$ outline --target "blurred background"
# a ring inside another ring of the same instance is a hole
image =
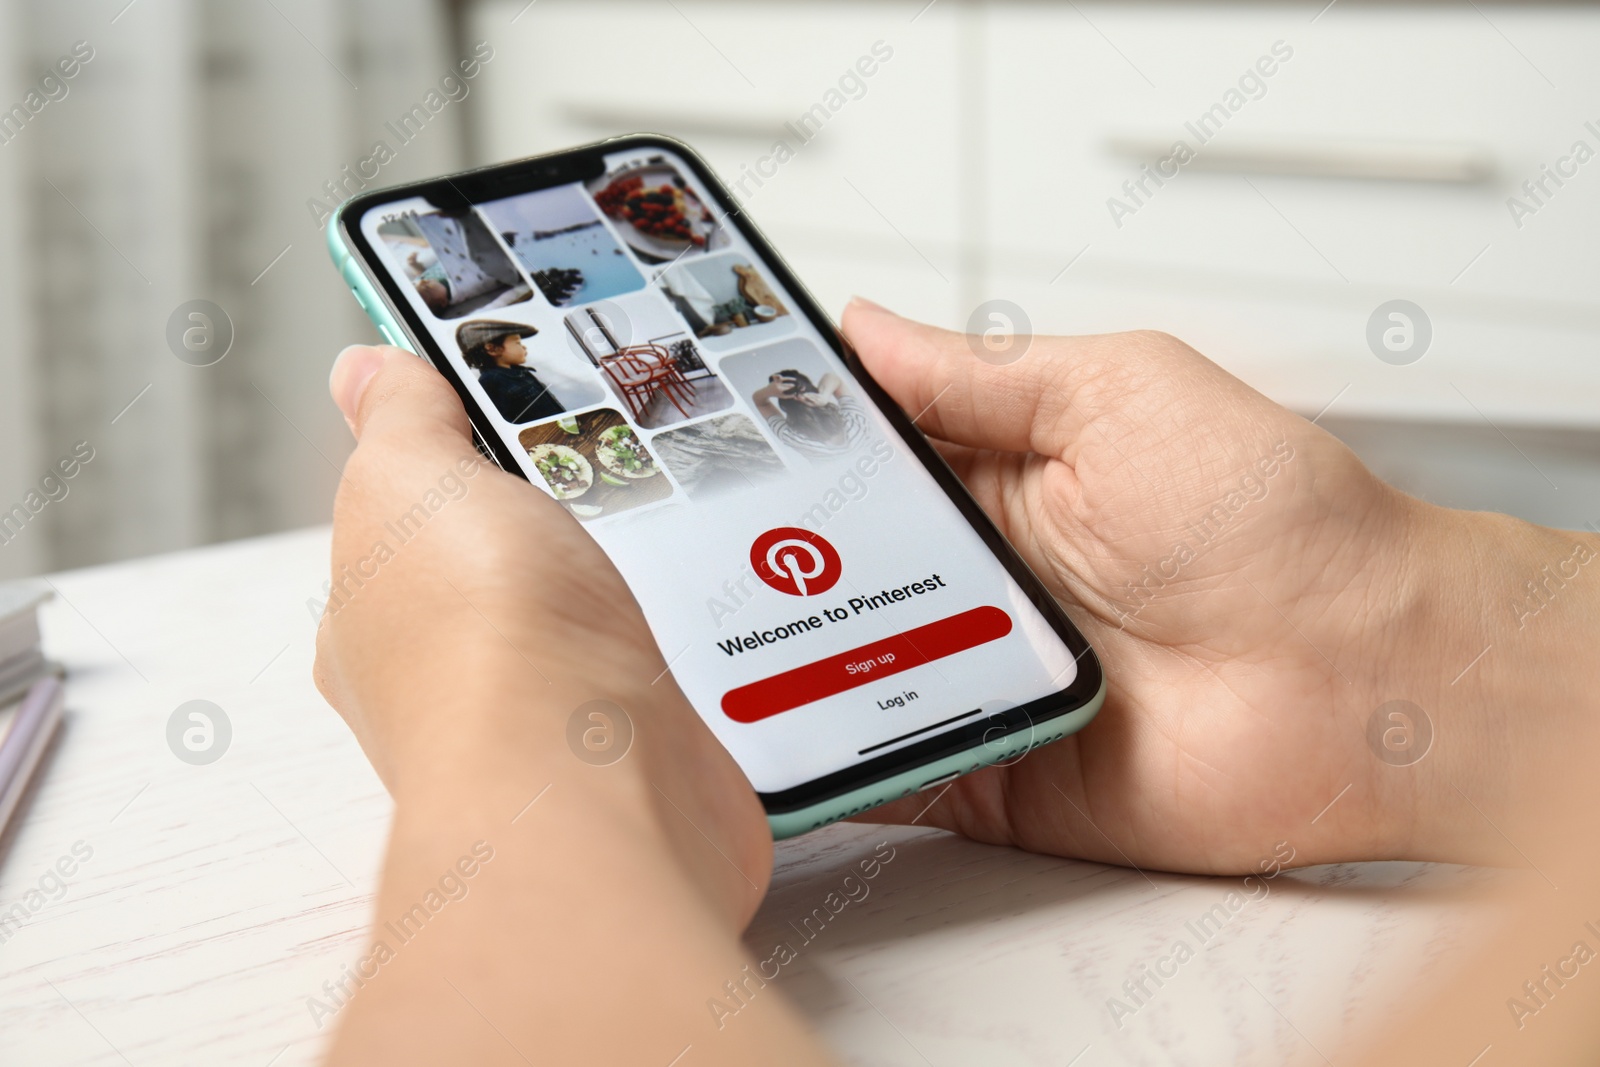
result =
[[[328,364],[343,344],[377,339],[327,260],[321,221],[349,193],[644,129],[672,133],[701,149],[831,313],[854,292],[948,328],[1088,332],[1148,327],[1174,332],[1247,381],[1345,438],[1386,478],[1428,499],[1574,528],[1600,523],[1600,124],[1600,10],[1580,4],[1140,3],[914,0],[797,3],[588,0],[72,0],[48,4],[0,3],[0,577],[73,567],[324,522],[350,436],[325,394]],[[222,359],[178,358],[196,299],[221,308]],[[464,94],[440,88],[447,71],[468,56],[488,57]],[[52,475],[64,458],[90,455],[69,481]]]

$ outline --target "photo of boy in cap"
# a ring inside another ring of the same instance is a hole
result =
[[[529,363],[530,355],[522,340],[537,335],[538,330],[530,325],[498,320],[475,320],[461,325],[456,332],[456,340],[466,364],[478,372],[479,384],[504,418],[514,424],[534,422],[601,401],[604,395],[598,382],[585,381],[563,372],[551,365],[551,359],[542,359],[538,370]]]

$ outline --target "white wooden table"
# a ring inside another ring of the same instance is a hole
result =
[[[0,910],[22,900],[30,918],[0,946],[0,1063],[22,1065],[316,1064],[332,1027],[318,1030],[306,1001],[361,953],[391,805],[358,748],[309,680],[315,623],[306,606],[326,574],[327,531],[314,530],[57,576],[58,599],[46,609],[46,648],[69,666],[69,715],[46,772],[0,856]],[[780,846],[775,887],[746,940],[761,958],[781,939],[800,948],[777,982],[847,1062],[878,1065],[1202,1063],[1273,1063],[1334,1048],[1339,1035],[1377,1015],[1421,972],[1450,959],[1479,914],[1463,892],[1488,876],[1468,869],[1402,864],[1345,865],[1280,876],[1203,944],[1188,925],[1243,888],[1238,880],[1148,874],[977,845],[934,831],[839,825]],[[230,717],[234,735],[225,757],[207,767],[184,764],[166,746],[166,720],[181,702],[212,700]],[[860,903],[850,904],[805,943],[795,929],[880,841],[896,849]],[[1180,938],[1197,952],[1139,1006],[1121,988],[1164,958]],[[59,889],[48,871],[78,843],[93,853]],[[1136,1011],[1117,1019],[1107,1001],[1114,995]]]

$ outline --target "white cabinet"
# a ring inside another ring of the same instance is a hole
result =
[[[1277,399],[1313,414],[1338,393],[1334,414],[1600,428],[1600,254],[1600,157],[1577,166],[1575,141],[1600,154],[1600,10],[1577,5],[1368,5],[1104,3],[907,3],[797,4],[631,0],[612,2],[494,0],[473,6],[469,31],[501,49],[479,89],[479,151],[486,161],[547,150],[643,128],[678,134],[701,149],[728,182],[743,185],[750,212],[832,311],[853,291],[945,326],[962,327],[979,300],[1003,296],[1023,306],[1039,331],[1078,332],[1149,326],[1173,331]],[[1410,299],[1430,316],[1434,338],[1425,358],[1402,368],[1378,361],[1366,344],[1367,319],[1382,302]],[[787,127],[827,97],[874,47],[893,54],[838,96],[818,135],[802,146]],[[758,186],[747,175],[781,137],[797,151]],[[1182,139],[1196,155],[1157,184],[1140,166],[1157,164]],[[1516,194],[1536,209],[1516,224],[1506,204]],[[1537,204],[1519,187],[1543,179]],[[1540,168],[1564,170],[1559,188]]]
[[[523,0],[477,5],[469,31],[512,56],[486,70],[479,136],[484,159],[504,159],[643,130],[674,134],[695,146],[745,202],[751,215],[836,311],[839,294],[859,288],[922,310],[935,302],[894,279],[908,274],[953,299],[961,270],[963,78],[959,77],[956,5],[935,6],[912,23],[906,4],[878,2],[820,6],[647,0],[605,3],[542,0],[511,23]],[[780,164],[773,148],[781,140],[793,156]]]
[[[1313,25],[1297,4],[1159,6],[1103,3],[1062,7],[1015,4],[992,7],[987,40],[991,71],[986,154],[994,244],[1004,252],[1054,259],[1091,241],[1100,255],[1143,262],[1344,284],[1448,286],[1488,243],[1495,247],[1456,283],[1460,290],[1544,301],[1594,301],[1600,265],[1591,258],[1577,275],[1562,230],[1600,221],[1600,161],[1561,190],[1519,232],[1504,205],[1512,189],[1583,137],[1600,149],[1584,120],[1600,118],[1600,93],[1586,114],[1582,82],[1593,83],[1585,53],[1600,41],[1600,12],[1580,7],[1486,11],[1569,90],[1557,92],[1474,8],[1335,6]],[[1137,145],[1168,146],[1182,139],[1196,156],[1161,187],[1123,192],[1123,182],[1140,177]],[[1336,178],[1366,162],[1368,173],[1429,174],[1417,164],[1453,158],[1479,161],[1491,173],[1477,181]],[[1296,163],[1311,173],[1289,176],[1271,173],[1274,163]],[[1107,204],[1115,197],[1132,211],[1115,222]],[[1047,103],[1048,122],[1041,122],[1038,106],[1018,107],[1020,101]],[[1306,152],[1320,148],[1320,160],[1307,167]]]
[[[1600,39],[1600,12],[1581,7],[1334,6],[1314,22],[1300,5],[1085,4],[1074,7],[1010,4],[991,8],[986,44],[991,79],[985,152],[992,251],[983,293],[1017,300],[1043,330],[1077,331],[1156,326],[1175,332],[1280,400],[1313,413],[1348,384],[1337,412],[1475,422],[1480,414],[1513,423],[1600,425],[1600,263],[1587,236],[1600,227],[1600,161],[1562,164],[1568,176],[1518,228],[1505,203],[1524,180],[1559,162],[1580,138],[1599,154],[1600,94],[1589,56]],[[1377,306],[1396,297],[1415,301],[1433,320],[1433,347],[1418,364],[1384,365],[1367,348],[1365,323]],[[1140,173],[1181,140],[1195,155],[1186,165],[1166,163],[1164,185]],[[1063,266],[1087,247],[1071,270],[1051,283]]]

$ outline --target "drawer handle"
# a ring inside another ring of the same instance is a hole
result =
[[[1462,184],[1482,183],[1495,175],[1493,155],[1483,147],[1462,144],[1373,140],[1311,139],[1229,139],[1224,143],[1195,143],[1199,139],[1190,134],[1182,138],[1194,154],[1184,169],[1231,173]],[[1116,156],[1153,164],[1172,155],[1174,139],[1150,136],[1112,135],[1105,145]]]
[[[569,102],[561,106],[561,112],[568,121],[612,133],[647,131],[751,140],[767,145],[784,132],[784,119],[757,115],[719,114],[699,110],[649,109],[590,102]]]

